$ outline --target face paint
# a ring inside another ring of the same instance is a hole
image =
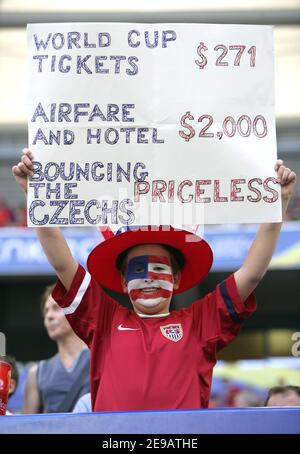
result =
[[[173,294],[173,275],[170,262],[168,258],[164,256],[150,256],[140,256],[134,257],[128,262],[127,273],[126,275],[128,291],[132,301],[147,307],[154,307],[167,299]]]

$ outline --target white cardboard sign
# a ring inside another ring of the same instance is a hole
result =
[[[178,224],[277,222],[281,220],[280,188],[275,179],[276,144],[274,111],[273,66],[273,28],[266,26],[178,24],[69,23],[65,24],[33,24],[28,26],[29,96],[28,110],[29,130],[29,145],[35,157],[34,174],[29,183],[28,216],[30,226],[104,226]]]

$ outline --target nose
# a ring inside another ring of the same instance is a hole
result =
[[[145,284],[146,283],[151,282],[153,282],[154,279],[152,278],[148,278],[150,277],[144,279]]]
[[[50,308],[49,308],[46,313],[45,315],[45,319],[48,320],[52,320],[54,318],[54,314],[52,309]]]

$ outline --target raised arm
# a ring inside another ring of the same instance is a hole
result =
[[[36,229],[39,240],[50,264],[51,264],[67,291],[68,291],[77,270],[78,264],[74,259],[64,237],[59,228],[55,227],[43,227]],[[17,165],[12,168],[12,172],[17,182],[23,191],[27,199],[27,180],[28,176],[32,175],[32,165],[33,157],[32,152],[28,149],[24,149],[21,160]]]
[[[251,246],[247,256],[241,268],[235,274],[235,280],[241,298],[244,302],[258,284],[266,272],[274,252],[281,229],[282,223],[270,223],[261,225]],[[277,174],[277,181],[281,184],[282,204],[282,216],[284,217],[290,199],[296,184],[296,173],[285,167],[283,160],[277,160],[275,167]]]

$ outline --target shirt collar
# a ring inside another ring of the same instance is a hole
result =
[[[136,312],[137,315],[142,318],[150,318],[165,317],[171,314],[170,313],[170,312],[163,314],[155,314],[153,315],[143,314]]]

